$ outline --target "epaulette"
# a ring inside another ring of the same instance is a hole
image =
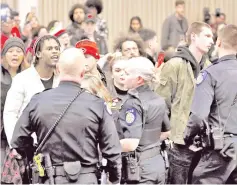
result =
[[[201,71],[204,71],[213,66],[219,63],[219,60],[216,60],[216,61],[212,63],[212,64],[208,66],[204,69]]]
[[[53,88],[48,88],[42,91],[43,92],[44,92],[52,89]]]

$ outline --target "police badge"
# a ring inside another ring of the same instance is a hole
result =
[[[106,112],[107,111],[109,115],[112,115],[112,111],[111,110],[110,105],[109,105],[105,102],[104,104],[106,108]]]
[[[196,84],[198,85],[202,83],[205,79],[207,76],[207,72],[206,71],[202,71],[199,75],[196,80]]]
[[[127,109],[127,111],[125,113],[125,119],[128,126],[131,126],[134,122],[136,119],[136,109],[134,108],[129,108],[131,109]]]

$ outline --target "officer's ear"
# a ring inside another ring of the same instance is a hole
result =
[[[222,43],[220,39],[218,38],[217,37],[216,45],[219,49],[220,48]]]
[[[81,78],[84,78],[85,73],[85,69],[84,68],[80,75]]]
[[[136,77],[138,78],[137,84],[140,85],[144,84],[144,79],[140,76]]]

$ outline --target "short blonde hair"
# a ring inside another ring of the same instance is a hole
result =
[[[189,46],[191,43],[191,34],[194,33],[198,35],[199,34],[203,31],[202,30],[204,27],[209,28],[211,29],[210,25],[207,24],[203,22],[193,22],[189,27],[187,32],[186,33],[186,41]]]
[[[233,25],[228,25],[219,30],[218,35],[218,37],[222,43],[224,49],[231,49],[237,51],[237,26]]]

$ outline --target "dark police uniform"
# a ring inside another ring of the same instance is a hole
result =
[[[170,126],[166,112],[166,105],[164,100],[150,89],[148,85],[144,85],[139,87],[134,90],[128,92],[129,96],[125,102],[120,112],[119,119],[119,123],[123,131],[123,137],[120,136],[120,139],[127,138],[135,138],[140,139],[139,144],[136,151],[139,155],[140,165],[140,183],[145,183],[164,184],[165,180],[165,168],[164,161],[160,153],[160,140],[161,130],[166,131],[170,130]]]
[[[114,85],[113,79],[110,79],[107,84],[107,88],[110,93],[112,97],[113,98],[111,103],[109,105],[112,111],[113,118],[115,123],[117,123],[119,118],[119,113],[124,103],[127,99],[128,98],[128,94],[127,91],[125,91],[121,90]],[[122,134],[122,130],[119,124],[116,124],[117,131],[120,137]]]
[[[121,148],[114,123],[111,116],[111,112],[107,107],[103,100],[87,92],[83,91],[79,96],[72,104],[52,133],[50,137],[42,148],[40,152],[49,152],[52,162],[52,163],[55,168],[55,183],[57,184],[70,183],[65,176],[64,169],[61,165],[66,162],[80,161],[82,168],[81,168],[79,177],[76,183],[79,184],[97,184],[97,179],[95,173],[97,164],[99,160],[97,144],[99,143],[102,156],[107,159],[107,163],[110,181],[113,183],[119,183],[121,175]],[[79,84],[72,82],[60,82],[59,87],[46,91],[34,96],[24,111],[17,123],[14,132],[11,146],[19,151],[32,146],[28,141],[32,132],[36,132],[39,143],[42,141],[48,131],[52,126],[63,110],[71,100],[81,89]]]
[[[203,71],[202,71],[197,80],[197,84],[189,121],[184,136],[185,143],[191,143],[193,138],[204,126],[203,121],[206,120],[212,129],[219,128],[223,130],[224,136],[220,138],[224,140],[224,147],[220,150],[215,150],[210,148],[204,149],[201,159],[193,174],[193,184],[225,184],[226,182],[237,183],[237,165],[236,161],[237,157],[237,104],[235,104],[237,92],[237,62],[236,55],[228,55],[221,58],[215,63]],[[219,144],[222,142],[216,142]]]

